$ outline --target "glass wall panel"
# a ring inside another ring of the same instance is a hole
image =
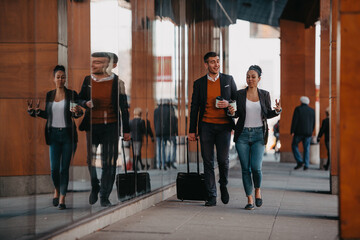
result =
[[[146,0],[142,1],[110,0],[70,1],[61,0],[29,1],[22,5],[16,4],[17,1],[5,0],[6,14],[0,18],[9,22],[7,35],[0,35],[0,57],[6,65],[0,67],[0,109],[1,155],[0,186],[0,239],[24,239],[39,238],[113,207],[120,206],[128,200],[175,183],[177,173],[186,171],[188,122],[193,82],[207,73],[203,63],[203,55],[209,51],[217,51],[224,63],[223,44],[222,28],[213,21],[220,16],[218,7],[210,9],[206,0],[200,5],[194,1],[168,1]],[[192,142],[190,149],[191,170],[196,171],[196,145]],[[11,14],[15,14],[20,21],[14,20]],[[138,177],[134,178],[135,170]]]

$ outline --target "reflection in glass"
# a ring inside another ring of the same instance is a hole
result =
[[[123,81],[118,78],[118,76],[110,71],[117,65],[118,59],[116,54],[105,52],[96,52],[91,54],[91,75],[85,77],[79,96],[80,100],[80,105],[86,109],[85,116],[80,126],[80,130],[86,131],[87,149],[87,160],[91,181],[91,190],[89,198],[89,204],[94,205],[97,201],[100,194],[100,206],[107,207],[112,205],[109,199],[111,193],[114,185],[118,155],[119,137],[121,126],[123,131],[123,136],[126,141],[130,140],[129,118],[127,98]],[[101,170],[100,178],[98,176],[96,162],[98,148],[100,148]]]

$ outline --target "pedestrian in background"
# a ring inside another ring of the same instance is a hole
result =
[[[142,143],[144,135],[145,136],[150,135],[152,141],[154,141],[154,137],[152,131],[150,127],[150,123],[146,124],[145,123],[145,122],[142,118],[142,109],[138,107],[137,106],[134,110],[134,117],[130,122],[130,129],[131,137],[133,141],[134,153],[134,158],[136,163],[133,167],[137,169],[138,171],[138,164],[139,162],[142,170],[146,167],[145,166],[142,162],[141,155]],[[147,170],[150,167],[147,163],[146,168]]]
[[[320,130],[319,131],[317,138],[317,142],[320,142],[320,140],[323,134],[325,137],[325,147],[326,145],[328,159],[326,164],[323,166],[325,170],[328,170],[330,165],[330,157],[329,140],[329,109],[328,107],[325,111],[326,117],[327,118],[323,119]]]
[[[315,113],[314,109],[308,106],[310,99],[305,96],[300,97],[301,106],[296,107],[294,111],[291,126],[291,135],[293,136],[292,145],[292,151],[297,164],[294,168],[295,170],[304,167],[303,169],[306,170],[309,168],[310,151],[310,147],[311,139],[314,129],[315,125]],[[304,151],[302,157],[299,151],[298,145],[302,141]]]

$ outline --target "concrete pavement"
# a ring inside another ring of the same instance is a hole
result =
[[[247,202],[242,185],[240,165],[238,164],[230,170],[228,187],[230,195],[230,202],[226,205],[222,204],[219,197],[216,207],[204,207],[204,202],[188,201],[181,202],[174,196],[134,215],[121,220],[106,227],[81,239],[85,240],[100,239],[104,240],[111,239],[204,239],[248,239],[260,240],[265,239],[282,239],[286,240],[297,239],[322,239],[327,240],[338,239],[338,195],[331,195],[329,191],[329,172],[319,170],[312,165],[308,171],[298,170],[293,170],[295,163],[281,163],[268,161],[263,163],[263,172],[262,195],[264,203],[262,207],[251,211],[243,209]]]

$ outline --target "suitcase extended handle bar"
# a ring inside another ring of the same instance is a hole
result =
[[[136,164],[135,154],[134,149],[133,140],[131,137],[130,141],[133,157],[133,167],[135,175],[137,174],[137,168],[135,164]],[[121,141],[122,139],[122,150],[123,154],[124,168],[125,174],[127,174],[126,158],[125,153],[124,144],[124,140],[122,137]],[[137,178],[135,178],[135,192],[137,191],[136,186],[137,188]]]
[[[188,137],[186,137],[187,149],[187,173],[190,173],[190,167],[189,150],[189,141]],[[199,140],[197,136],[196,138],[197,154],[197,173],[200,174],[199,161]]]

